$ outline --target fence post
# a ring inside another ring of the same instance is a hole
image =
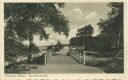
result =
[[[47,55],[46,54],[48,53],[45,53],[45,64],[47,60]]]
[[[83,58],[83,64],[85,64],[85,50],[83,55],[84,57],[83,56],[84,60]]]

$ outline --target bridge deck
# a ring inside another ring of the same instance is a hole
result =
[[[63,74],[68,73],[103,73],[105,72],[96,67],[85,66],[85,65],[77,63],[72,57],[68,56],[66,56],[66,54],[68,50],[69,49],[65,48],[59,52],[55,55],[51,56],[47,63],[44,65],[34,65],[38,68],[34,69],[31,69],[29,73],[63,73],[61,74],[65,73]]]

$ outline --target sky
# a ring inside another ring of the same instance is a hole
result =
[[[62,13],[68,18],[70,22],[69,24],[70,30],[68,38],[65,37],[65,35],[56,33],[49,28],[50,29],[46,29],[46,32],[50,34],[49,38],[48,40],[44,40],[40,41],[38,36],[34,36],[34,43],[38,46],[47,46],[52,44],[56,44],[58,40],[61,41],[62,44],[68,44],[70,39],[71,38],[76,36],[77,30],[78,29],[79,29],[89,24],[91,24],[94,29],[93,37],[94,36],[95,36],[99,34],[100,32],[100,31],[97,24],[98,23],[100,19],[104,19],[107,18],[107,14],[111,9],[106,5],[109,3],[105,2],[97,2],[93,3],[95,2],[87,3],[87,2],[85,3],[65,3],[65,5],[63,9],[61,9]],[[24,43],[27,44],[27,42]]]

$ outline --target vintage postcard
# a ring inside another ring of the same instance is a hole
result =
[[[127,32],[128,28],[127,24],[127,18],[128,14],[127,9],[128,5],[126,0],[103,0],[105,1],[99,0],[94,1],[90,0],[85,0],[81,1],[73,0],[69,1],[69,0],[45,1],[37,0],[17,0],[19,1],[13,0],[6,0],[0,2],[0,21],[1,19],[0,28],[0,45],[1,49],[0,58],[1,63],[0,64],[0,80],[128,80],[127,76],[128,64],[127,46],[128,38]]]

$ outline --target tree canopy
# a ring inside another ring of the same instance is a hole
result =
[[[51,3],[11,3],[9,4],[5,3],[5,16],[6,28],[8,28],[13,31],[12,32],[17,34],[21,41],[22,40],[26,40],[32,37],[32,35],[40,34],[38,35],[40,35],[40,39],[44,38],[46,39],[48,38],[48,34],[46,32],[44,28],[50,27],[53,28],[54,31],[57,32],[61,33],[62,31],[67,37],[68,35],[69,29],[68,25],[69,21],[59,10],[58,8],[57,10],[57,5],[59,8],[63,8],[64,6],[64,4],[62,3],[53,3],[55,4]]]
[[[94,30],[92,26],[90,24],[86,26],[80,29],[79,28],[76,35],[77,36],[70,39],[70,44],[74,46],[84,46],[85,49],[90,49],[91,47],[92,42],[93,40],[92,35]]]
[[[111,8],[110,12],[107,13],[108,18],[106,19],[100,19],[100,20],[97,25],[99,25],[99,26],[101,33],[99,35],[95,36],[90,36],[93,34],[93,30],[94,31],[92,26],[90,25],[88,25],[80,29],[78,29],[78,31],[76,35],[78,37],[74,37],[70,39],[70,44],[73,45],[77,45],[77,46],[81,45],[85,45],[85,48],[91,50],[100,51],[102,52],[115,50],[119,49],[123,49],[123,3],[121,2],[114,2],[112,3],[108,3],[108,8],[109,6]],[[111,54],[110,54],[108,55],[113,55]]]
[[[64,7],[64,3],[5,3],[4,8],[5,30],[5,43],[9,43],[11,42],[7,40],[9,39],[13,39],[14,41],[18,41],[23,42],[21,41],[27,40],[29,41],[28,52],[29,50],[28,54],[29,56],[27,57],[31,57],[31,55],[35,47],[35,51],[39,52],[38,51],[36,46],[33,42],[33,37],[34,35],[38,35],[40,38],[40,40],[44,39],[48,39],[48,35],[50,35],[46,33],[45,28],[52,28],[54,32],[62,33],[67,36],[68,36],[69,30],[69,26],[68,28],[69,22],[69,20],[64,15],[61,11],[61,10],[59,9]],[[7,47],[10,49],[13,47]],[[6,46],[8,46],[7,44]],[[8,53],[7,51],[6,53]]]
[[[94,30],[92,26],[90,24],[80,29],[78,29],[77,34],[77,36],[91,36],[92,35]]]
[[[101,30],[101,34],[104,36],[108,37],[112,42],[112,45],[115,45],[117,47],[121,46],[123,43],[123,3],[119,3],[121,2],[117,3],[109,3],[108,5],[111,9],[111,11],[106,15],[108,15],[108,19],[104,20],[102,18],[98,24]]]

